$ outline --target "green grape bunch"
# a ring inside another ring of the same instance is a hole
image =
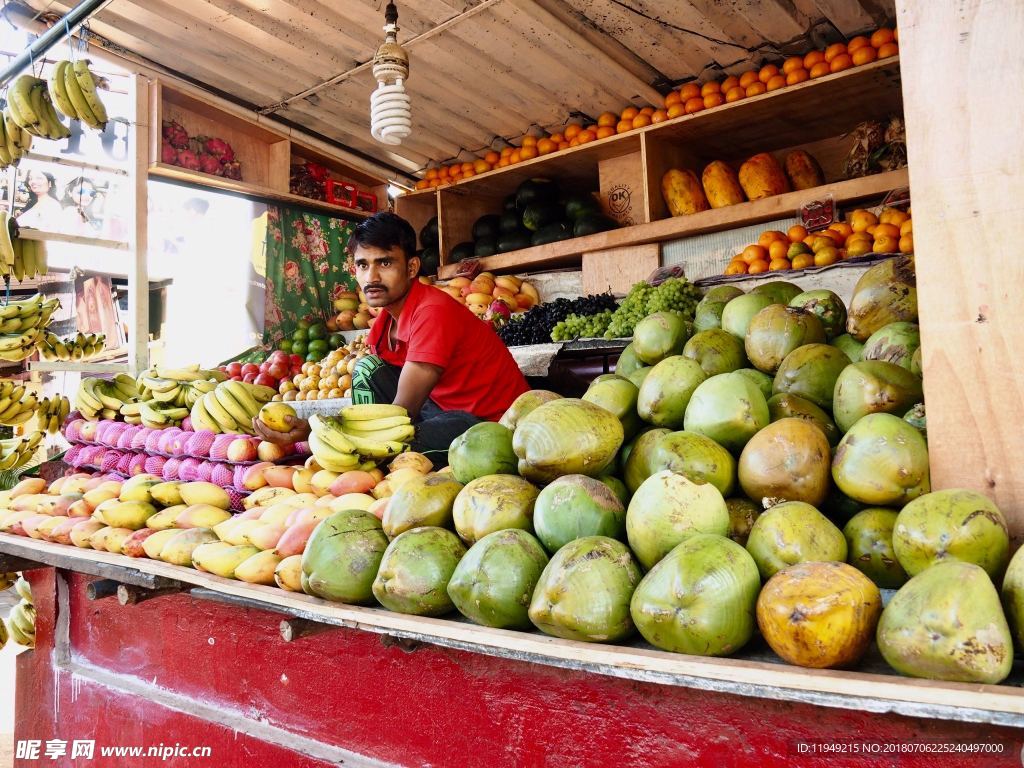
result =
[[[670,278],[654,288],[645,282],[635,284],[616,310],[612,315],[604,334],[605,338],[623,338],[632,336],[636,324],[645,317],[656,312],[673,312],[688,320],[693,320],[696,307],[702,296],[700,289],[690,283],[684,278]]]

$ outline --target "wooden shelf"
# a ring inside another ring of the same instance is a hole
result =
[[[114,363],[92,362],[88,361],[81,362],[63,361],[44,361],[38,360],[28,362],[29,370],[43,372],[71,372],[94,373],[129,373],[128,362]]]
[[[128,242],[122,241],[89,237],[56,232],[48,232],[25,227],[19,229],[19,237],[23,239],[46,242],[59,242],[90,246],[119,250],[128,250]]]
[[[565,266],[578,263],[582,253],[665,241],[700,234],[736,228],[792,215],[801,204],[831,194],[839,205],[880,196],[892,189],[908,186],[910,177],[906,168],[851,180],[837,182],[810,190],[794,192],[689,215],[661,220],[483,258],[479,260],[483,270],[503,272]],[[438,278],[449,279],[458,271],[458,263],[440,267]]]

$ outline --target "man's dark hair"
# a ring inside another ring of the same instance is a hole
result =
[[[396,246],[401,249],[408,260],[416,255],[416,233],[408,222],[392,212],[385,211],[377,213],[360,223],[355,229],[348,243],[348,250],[353,253],[358,245],[388,250]]]

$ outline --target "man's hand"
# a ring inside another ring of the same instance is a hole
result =
[[[257,417],[252,418],[252,426],[257,436],[266,441],[280,445],[289,445],[306,440],[311,432],[308,422],[296,416],[287,415],[285,419],[289,429],[282,432],[272,430]]]
[[[444,369],[439,366],[425,363],[407,361],[402,367],[400,375],[394,404],[404,407],[413,420],[418,418],[423,405],[440,379]]]

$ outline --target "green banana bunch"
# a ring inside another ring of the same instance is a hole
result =
[[[65,60],[55,64],[48,83],[48,96],[62,114],[70,118],[79,120],[90,127],[101,131],[105,129],[108,118],[107,112],[97,93],[97,88],[100,84],[90,71],[88,60],[80,59],[73,62]]]
[[[79,332],[74,336],[69,336],[63,339],[48,331],[39,345],[40,356],[44,360],[75,361],[89,360],[105,350],[105,334],[90,334],[86,335]]]
[[[55,435],[58,431],[70,412],[70,400],[64,396],[60,396],[53,398],[44,398],[39,403],[37,411],[38,422],[37,427],[40,431]]]
[[[42,431],[34,431],[28,436],[0,441],[0,471],[7,471],[17,469],[28,465],[31,461],[44,436]]]

